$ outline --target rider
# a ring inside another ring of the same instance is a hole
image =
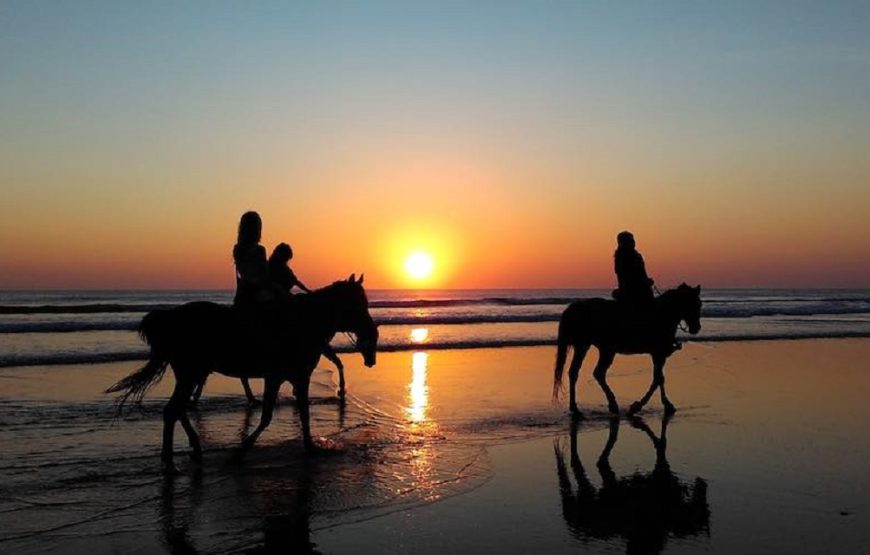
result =
[[[653,290],[654,281],[647,274],[643,257],[636,249],[635,239],[632,233],[628,231],[622,231],[617,236],[617,248],[614,254],[614,265],[619,287],[613,291],[613,297],[618,301],[624,303],[642,311],[650,309],[655,296]],[[673,343],[673,350],[681,350],[681,344],[678,340]]]
[[[622,231],[617,236],[617,248],[614,254],[614,265],[619,287],[613,293],[613,297],[620,301],[625,301],[636,306],[645,306],[654,299],[653,288],[654,281],[647,274],[643,258],[635,247],[635,240],[633,234],[628,231]]]
[[[293,257],[293,252],[290,246],[285,243],[280,243],[273,251],[268,261],[268,269],[270,277],[282,294],[290,295],[294,286],[298,287],[306,293],[311,293],[310,289],[301,282],[289,266],[289,262]]]
[[[238,229],[237,242],[233,249],[236,279],[236,291],[233,303],[238,308],[249,308],[261,302],[276,299],[275,288],[270,278],[265,249],[260,243],[262,228],[262,221],[258,213],[253,211],[248,211],[242,215]]]
[[[236,243],[233,250],[236,280],[236,291],[232,305],[255,324],[268,317],[269,312],[263,304],[275,300],[279,297],[275,286],[270,278],[265,248],[260,244],[262,229],[262,220],[256,211],[248,211],[241,216]],[[246,377],[241,379],[249,403],[255,403],[256,399]]]

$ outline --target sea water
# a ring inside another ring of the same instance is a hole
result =
[[[231,302],[232,291],[0,291],[0,367],[89,363],[143,359],[148,351],[134,331],[147,311],[192,301]],[[368,290],[371,313],[380,327],[380,348],[385,351],[428,349],[455,349],[545,345],[554,344],[559,317],[569,303],[583,298],[608,297],[610,291],[575,289],[515,289],[507,290]],[[870,290],[768,289],[712,290],[703,291],[702,332],[692,339],[700,341],[850,337],[870,337]],[[339,334],[334,343],[339,350],[348,349],[348,340]]]

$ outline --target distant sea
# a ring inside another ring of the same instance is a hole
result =
[[[148,351],[134,331],[146,311],[196,300],[230,304],[232,291],[0,291],[0,367],[91,363],[143,359]],[[566,289],[479,290],[368,290],[371,311],[381,330],[381,350],[466,349],[554,344],[559,316],[569,303],[578,299],[609,296],[609,290]],[[784,340],[805,338],[870,337],[870,290],[771,289],[703,290],[703,330],[694,341]],[[334,341],[339,349],[347,349],[348,341],[339,334]]]

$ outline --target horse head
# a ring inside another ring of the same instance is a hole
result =
[[[702,302],[700,296],[701,286],[692,287],[683,282],[675,291],[677,300],[677,304],[680,318],[687,323],[689,333],[695,335],[699,333],[701,329],[700,319]]]
[[[331,288],[336,298],[338,331],[353,333],[356,337],[356,347],[363,356],[365,365],[370,368],[375,365],[377,346],[379,334],[378,329],[369,312],[367,297],[362,285],[364,278],[364,274],[357,280],[354,273],[347,280],[335,282]]]

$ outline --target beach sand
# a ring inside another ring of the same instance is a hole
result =
[[[158,459],[162,405],[173,383],[171,376],[152,391],[142,410],[115,421],[112,401],[99,392],[135,367],[134,363],[0,369],[0,548],[3,552],[176,553],[319,551],[324,553],[397,552],[602,552],[870,552],[870,494],[868,418],[870,339],[690,343],[666,365],[667,391],[679,412],[665,420],[657,395],[637,419],[611,419],[590,371],[596,354],[590,353],[580,378],[580,402],[587,418],[574,427],[565,400],[551,404],[553,348],[520,348],[380,354],[377,367],[365,370],[358,355],[346,355],[349,396],[344,405],[334,396],[335,375],[326,368],[316,371],[312,428],[324,450],[310,457],[302,451],[293,399],[286,390],[273,424],[243,461],[235,449],[241,434],[255,424],[259,411],[247,409],[237,381],[214,376],[194,417],[207,452],[201,469],[187,460],[183,432],[176,430],[178,476],[162,476]],[[648,357],[619,357],[608,378],[623,408],[641,395],[651,380]]]

